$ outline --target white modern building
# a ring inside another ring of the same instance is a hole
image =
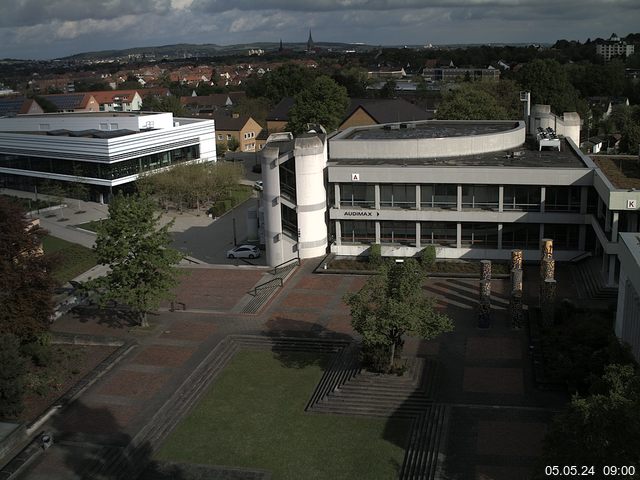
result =
[[[174,118],[171,113],[97,113],[42,114],[0,118],[0,186],[32,191],[44,182],[83,182],[90,186],[91,197],[98,201],[104,201],[117,189],[127,189],[141,174],[187,162],[216,161],[215,125],[212,120],[185,118]]]
[[[635,49],[633,44],[630,44],[622,40],[614,33],[607,41],[596,43],[596,54],[604,57],[605,61],[609,61],[612,57],[619,56],[628,56],[633,55]]]
[[[634,356],[640,363],[640,236],[636,233],[620,233],[620,247],[619,252],[620,270],[618,296],[615,329],[616,336],[630,345]]]

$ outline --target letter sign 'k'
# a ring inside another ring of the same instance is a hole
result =
[[[627,202],[627,208],[630,209],[636,209],[637,207],[637,200],[633,199],[628,199]]]
[[[359,181],[360,179],[359,173],[352,173],[351,176],[352,181]]]

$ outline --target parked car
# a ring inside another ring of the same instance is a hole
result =
[[[260,257],[261,252],[259,248],[255,246],[251,245],[241,245],[227,251],[227,258],[247,258],[252,259]]]

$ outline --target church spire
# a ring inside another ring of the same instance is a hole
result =
[[[307,51],[311,51],[314,50],[314,43],[312,37],[311,30],[309,30],[309,35],[307,43]]]
[[[277,51],[282,52],[283,50],[283,46],[282,39],[280,39],[279,48],[279,50]]]

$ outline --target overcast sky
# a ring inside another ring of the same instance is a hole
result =
[[[0,0],[0,58],[53,58],[89,51],[182,43],[206,43],[229,44],[263,41],[305,42],[310,28],[316,41],[361,42],[378,45],[525,42],[549,43],[562,38],[584,41],[588,38],[607,37],[614,32],[622,36],[640,30],[640,0],[322,0]]]

